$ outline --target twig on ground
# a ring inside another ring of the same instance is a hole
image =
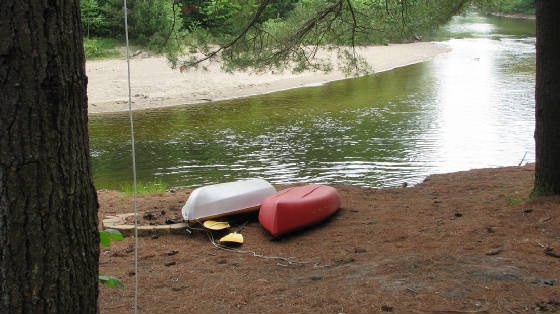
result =
[[[549,256],[556,258],[560,258],[560,254],[555,252],[555,251],[552,247],[548,247],[544,249],[544,253]]]
[[[437,310],[431,312],[433,313],[441,314],[450,313],[487,313],[489,312],[488,309],[482,309],[478,310],[474,310],[470,311],[466,310]]]
[[[527,154],[527,153],[526,151],[523,157],[519,163],[518,166],[521,166]]]
[[[253,256],[259,258],[270,260],[278,260],[277,265],[287,267],[287,266],[300,265],[311,263],[311,261],[300,261],[296,259],[298,258],[292,257],[272,256],[268,256],[260,254],[254,251],[248,250],[244,250],[228,247],[220,244],[216,242],[211,232],[203,230],[207,232],[207,236],[214,247],[223,250],[243,254],[248,254]]]

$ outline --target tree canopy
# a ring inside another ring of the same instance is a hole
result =
[[[347,60],[347,68],[349,72],[367,71],[367,66],[355,52],[354,48],[361,45],[384,44],[391,42],[406,42],[418,39],[463,10],[467,0],[443,1],[357,0],[306,0],[294,1],[280,8],[273,0],[247,1],[242,10],[228,16],[222,16],[222,26],[228,29],[215,36],[213,30],[201,24],[191,27],[187,40],[176,42],[180,45],[185,45],[190,55],[182,54],[183,48],[169,55],[173,65],[185,69],[198,65],[203,61],[217,59],[223,60],[225,69],[256,69],[285,68],[288,63],[291,70],[298,71],[309,68],[320,70],[330,70],[330,64],[315,60],[315,55],[320,47],[339,49],[339,55]],[[189,7],[188,14],[193,14],[193,7]]]
[[[470,4],[488,12],[534,12],[534,2],[530,0],[379,0],[289,0],[283,1],[261,0],[129,0],[129,17],[130,37],[133,43],[158,52],[166,52],[173,66],[185,70],[197,65],[203,60],[222,59],[225,69],[253,68],[263,70],[269,68],[284,68],[289,60],[291,69],[296,71],[308,68],[329,70],[330,66],[313,59],[318,46],[342,48],[339,55],[347,60],[348,70],[359,71],[368,69],[351,48],[355,46],[412,41],[421,38],[453,16],[461,12]],[[120,38],[124,35],[122,20],[122,4],[120,0],[82,0],[80,4],[84,29],[86,36]],[[98,48],[95,41],[88,40],[86,50]]]

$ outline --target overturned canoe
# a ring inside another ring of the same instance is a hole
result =
[[[256,211],[266,197],[275,193],[276,189],[269,183],[262,179],[251,179],[206,186],[198,188],[193,191],[182,209],[183,218],[187,221],[199,221],[233,214]]]
[[[259,213],[259,221],[264,228],[269,231],[272,236],[277,237],[303,228],[317,223],[327,218],[336,212],[340,206],[340,198],[336,189],[330,186],[318,185],[307,185],[286,189],[278,192],[268,197],[264,200]]]

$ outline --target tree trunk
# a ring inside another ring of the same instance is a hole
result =
[[[536,0],[536,33],[537,37],[536,48],[536,86],[535,90],[536,110],[536,125],[535,132],[536,154],[536,165],[534,193],[540,195],[560,194],[560,20],[557,15],[560,10],[560,1],[542,0]]]
[[[97,313],[99,239],[97,227],[97,199],[91,176],[87,124],[87,106],[85,66],[80,19],[79,0],[0,0],[0,309],[0,313]]]

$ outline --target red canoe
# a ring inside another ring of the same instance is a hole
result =
[[[336,189],[330,186],[318,185],[306,185],[282,190],[268,197],[263,202],[259,214],[259,220],[263,227],[270,232],[272,236],[276,237],[305,227],[322,221],[336,212],[340,206],[340,198]]]

